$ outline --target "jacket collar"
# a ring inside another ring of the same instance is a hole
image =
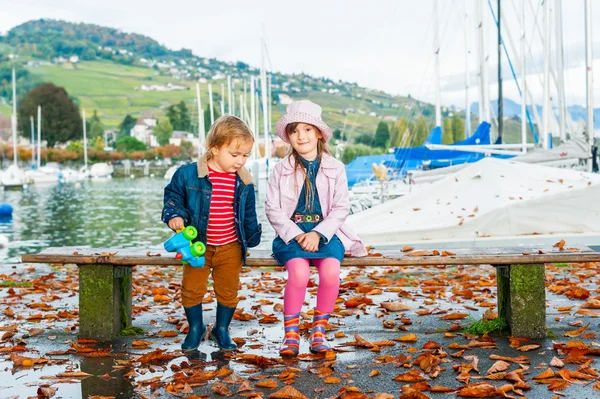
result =
[[[244,166],[237,171],[237,174],[241,180],[244,185],[253,184],[253,180],[251,175],[248,170]],[[197,163],[198,174],[198,178],[203,178],[208,176],[208,167],[206,161],[206,156],[203,156]]]
[[[335,158],[327,153],[323,153],[321,159],[319,168],[330,169],[335,169],[336,165]],[[285,171],[289,173],[294,171],[295,166],[296,162],[294,157],[290,154],[283,158],[280,162]]]

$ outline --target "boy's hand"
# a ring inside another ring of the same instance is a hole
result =
[[[176,231],[184,228],[184,222],[183,218],[179,217],[176,217],[169,220],[168,225],[173,231]]]
[[[319,234],[315,232],[310,232],[308,233],[301,234],[296,237],[296,240],[302,248],[304,250],[310,252],[314,252],[318,251],[319,244],[320,238]]]

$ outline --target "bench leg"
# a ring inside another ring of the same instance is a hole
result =
[[[537,264],[516,264],[514,265],[496,265],[498,309],[498,316],[506,321],[511,335],[517,337],[526,337],[534,339],[546,338],[545,278],[545,266]]]
[[[101,341],[110,341],[117,337],[122,328],[131,325],[132,292],[131,275],[131,267],[126,267],[103,265],[79,265],[79,337],[84,338],[89,338]]]

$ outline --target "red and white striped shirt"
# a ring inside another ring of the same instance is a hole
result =
[[[233,205],[236,180],[236,174],[213,171],[210,167],[208,176],[212,186],[212,197],[210,205],[209,218],[207,233],[207,244],[216,246],[228,244],[238,240],[235,229]]]

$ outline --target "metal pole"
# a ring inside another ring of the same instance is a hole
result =
[[[18,166],[17,161],[17,115],[16,108],[17,103],[16,90],[16,76],[15,67],[12,70],[12,80],[13,98],[12,97],[13,104],[13,114],[11,119],[13,147],[13,152],[14,164],[16,167]]]
[[[225,95],[225,91],[224,84],[221,84],[221,99],[220,104],[221,112],[221,116],[225,115]]]
[[[525,53],[526,49],[525,16],[525,0],[521,0],[521,60],[522,58],[521,67],[521,77],[522,81],[521,90],[521,134],[522,144],[527,144],[527,117],[526,112],[527,100],[526,71],[526,57]],[[527,149],[525,147],[523,147],[521,152],[526,153]]]
[[[41,166],[41,106],[38,105],[38,115],[37,119],[38,125],[38,140],[37,144],[38,148],[37,157],[37,168],[39,169]]]
[[[32,166],[36,165],[35,164],[35,134],[34,117],[32,116],[30,116],[31,132],[31,141],[32,161]]]
[[[231,80],[231,76],[229,75],[227,76],[228,96],[228,114],[232,115],[232,93]]]
[[[203,147],[205,140],[205,130],[204,117],[202,109],[200,93],[200,87],[199,83],[196,83],[196,92],[197,100],[198,114],[199,144],[198,151],[199,157],[203,152]]]
[[[469,46],[469,32],[470,26],[469,21],[468,4],[469,0],[465,0],[464,7],[465,5],[465,107],[465,137],[467,138],[471,136],[471,122],[470,103],[469,92],[470,88],[469,75],[469,57],[470,53]]]
[[[498,24],[497,28],[498,32],[497,46],[498,58],[498,139],[497,141],[502,144],[503,124],[503,94],[502,90],[503,88],[501,67],[502,59],[502,48],[501,25],[501,0],[497,0],[498,16]]]
[[[550,6],[549,1],[544,1],[544,25],[545,35],[543,52],[544,50],[544,77],[543,96],[544,106],[542,136],[543,148],[548,149],[549,147],[549,123],[550,113],[549,90],[550,68]]]
[[[593,107],[594,103],[593,98],[593,60],[592,37],[592,17],[591,0],[585,0],[585,17],[586,41],[585,39],[586,47],[586,86],[587,119],[588,149],[589,158],[588,167],[588,172],[592,172],[592,148],[594,141],[594,120]]]
[[[436,126],[441,127],[441,110],[440,87],[440,60],[439,55],[440,49],[439,45],[438,6],[438,0],[434,0],[434,45],[435,67],[435,114]]]
[[[86,114],[84,109],[82,109],[83,130],[83,135],[84,155],[84,164],[86,171],[87,169],[88,164],[87,143],[87,135],[86,118]]]
[[[561,142],[566,142],[566,105],[565,98],[564,75],[564,57],[562,25],[562,0],[555,0],[556,37],[558,80],[559,119],[559,129]]]
[[[209,99],[210,115],[211,127],[214,123],[214,114],[213,101],[212,88],[212,84],[209,83],[208,85]]]

